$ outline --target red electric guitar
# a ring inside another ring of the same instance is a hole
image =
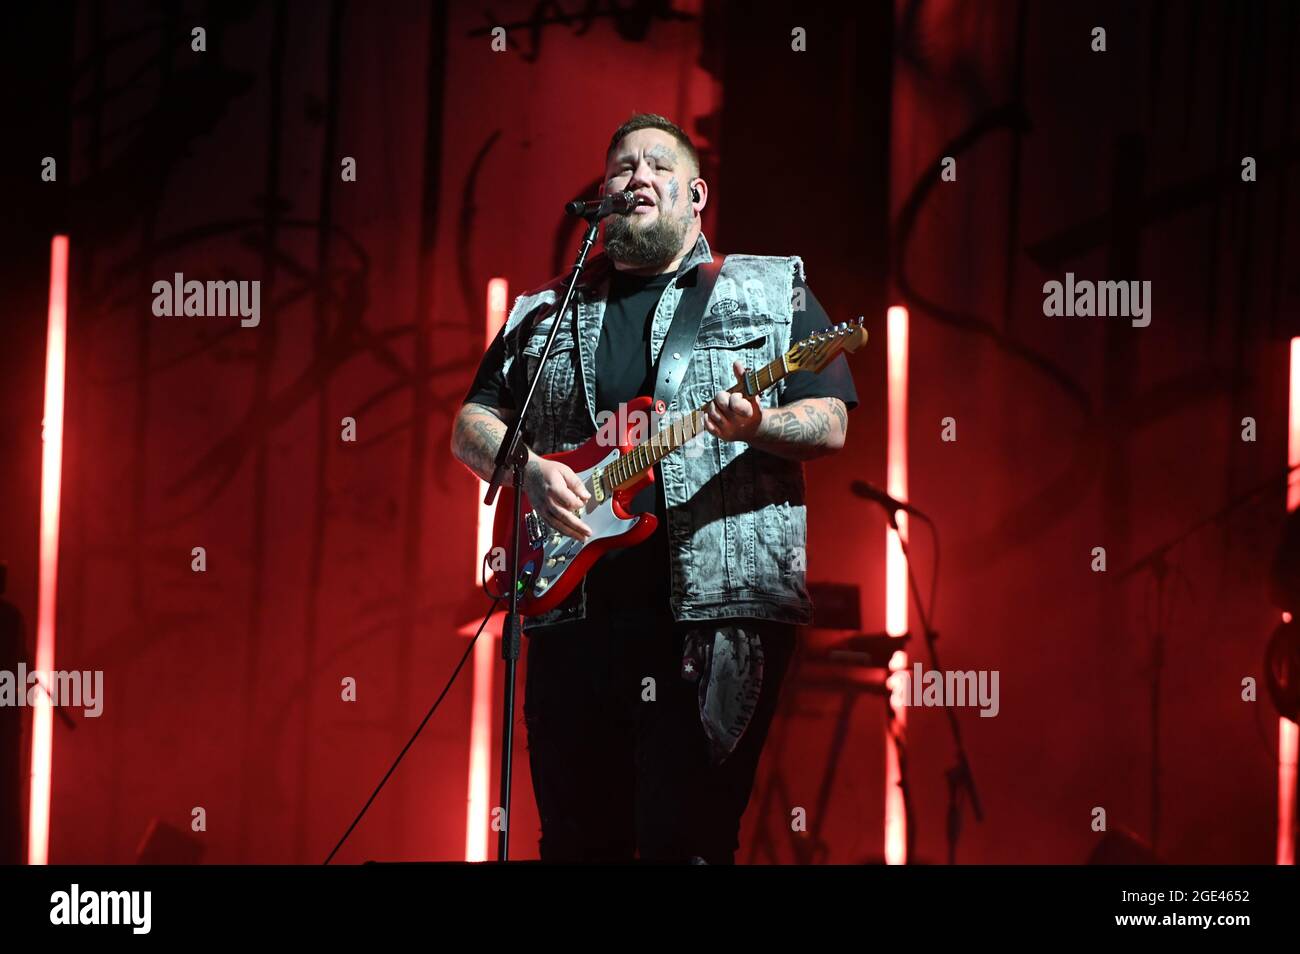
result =
[[[594,532],[583,542],[556,532],[533,507],[526,494],[522,503],[519,609],[523,616],[535,616],[553,609],[565,599],[599,557],[609,549],[634,545],[648,538],[658,525],[654,514],[632,514],[625,509],[637,492],[654,479],[654,465],[703,432],[707,404],[686,417],[674,420],[647,439],[633,445],[629,440],[629,422],[650,419],[652,398],[644,396],[629,402],[626,414],[618,420],[617,444],[600,432],[573,451],[544,455],[568,465],[583,483],[590,496],[584,507],[574,511]],[[784,355],[755,372],[747,370],[744,383],[732,386],[728,392],[756,396],[793,371],[819,372],[842,351],[854,352],[866,342],[868,334],[859,319],[831,327],[792,346]],[[502,488],[496,508],[493,545],[508,555],[514,501],[512,488]],[[494,572],[491,590],[502,593],[509,572]]]

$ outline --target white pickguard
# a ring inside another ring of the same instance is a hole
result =
[[[594,471],[606,467],[620,456],[619,448],[613,448],[607,456],[591,468],[576,473],[591,496],[585,506],[581,518],[593,532],[585,541],[579,541],[559,533],[542,521],[546,534],[542,543],[542,567],[531,589],[532,595],[537,597],[548,591],[570,566],[584,548],[599,539],[616,537],[628,532],[638,523],[640,517],[622,518],[614,513],[612,495],[597,503],[592,478]]]

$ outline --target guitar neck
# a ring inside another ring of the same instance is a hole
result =
[[[609,492],[621,491],[637,481],[642,475],[672,453],[705,431],[705,418],[709,402],[684,417],[673,421],[669,425],[638,444],[608,467],[602,477]],[[756,371],[746,372],[744,381],[729,388],[728,393],[739,393],[749,397],[754,397],[769,389],[788,374],[784,355]]]

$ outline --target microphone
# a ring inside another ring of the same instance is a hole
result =
[[[867,482],[859,480],[853,480],[850,489],[855,495],[878,503],[892,514],[899,510],[912,514],[924,519],[928,519],[925,514],[908,503],[899,500],[893,497],[885,491]]]
[[[568,214],[588,218],[602,218],[615,213],[626,214],[636,207],[638,201],[634,192],[628,191],[608,193],[597,199],[572,201],[566,204],[565,209]]]

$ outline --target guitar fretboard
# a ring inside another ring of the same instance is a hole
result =
[[[619,458],[605,470],[601,478],[607,493],[612,493],[626,488],[670,454],[687,443],[705,430],[706,413],[709,403],[685,416],[675,420]],[[783,355],[757,371],[746,372],[744,383],[739,383],[728,389],[728,393],[741,393],[748,397],[753,397],[770,388],[788,373]]]

